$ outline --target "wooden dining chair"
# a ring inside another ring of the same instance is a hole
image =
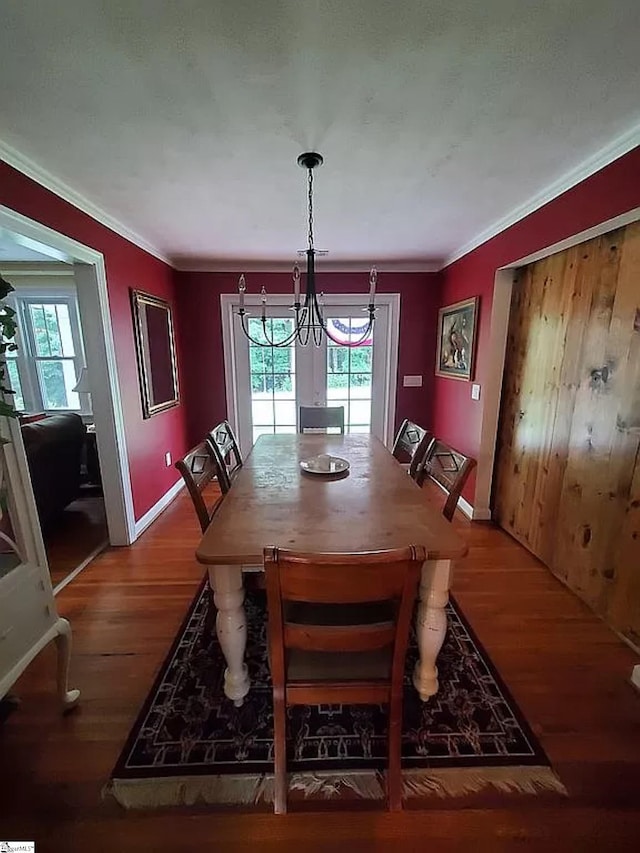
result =
[[[443,509],[443,514],[448,521],[452,520],[460,495],[469,475],[476,464],[476,460],[461,453],[440,440],[434,439],[417,474],[417,481],[420,486],[427,477],[435,482],[446,492],[448,496]]]
[[[242,466],[243,462],[235,435],[229,423],[225,420],[212,429],[208,434],[207,438],[218,469],[217,476],[223,495],[228,492],[237,473]]]
[[[400,549],[350,554],[329,553],[305,554],[274,548],[264,550],[269,620],[268,632],[274,708],[275,813],[284,813],[287,809],[286,742],[286,706],[305,704],[385,704],[389,705],[387,791],[389,809],[402,809],[402,783],[400,762],[403,678],[410,623],[425,551],[420,545]]]
[[[205,440],[194,447],[180,460],[176,461],[175,466],[182,476],[193,503],[203,534],[220,503],[222,496],[217,488],[212,490],[213,502],[209,501],[209,506],[205,498],[205,490],[216,481],[218,474],[218,467],[208,442]]]
[[[338,406],[334,407],[326,406],[322,407],[306,406],[299,406],[299,432],[304,433],[308,430],[318,431],[323,430],[327,433],[329,429],[337,429],[339,433],[344,434],[345,428],[344,406]]]
[[[434,440],[433,435],[428,431],[406,418],[397,433],[391,454],[400,462],[404,464],[408,463],[408,473],[414,480],[418,480],[418,472]]]

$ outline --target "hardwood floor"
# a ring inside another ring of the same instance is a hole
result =
[[[637,656],[532,556],[498,528],[457,518],[453,521],[470,542],[470,554],[458,567],[452,588],[460,604],[541,741],[571,795],[566,800],[555,796],[496,795],[489,799],[434,799],[425,810],[391,814],[364,810],[294,813],[280,818],[269,813],[216,812],[203,808],[126,813],[115,802],[101,800],[101,790],[204,572],[192,557],[200,529],[186,495],[180,496],[133,548],[107,550],[56,598],[60,613],[70,619],[74,630],[72,685],[82,690],[80,707],[65,718],[60,715],[54,696],[55,650],[44,651],[13,689],[23,702],[0,729],[0,839],[36,839],[38,851],[70,851],[305,850],[434,850],[509,850],[616,851],[637,849],[640,830],[640,697],[628,683]],[[443,503],[438,489],[425,486],[425,500]]]
[[[101,496],[82,497],[68,505],[56,520],[53,526],[43,534],[52,582],[54,588],[95,551],[100,545],[108,543],[108,536],[104,500]]]

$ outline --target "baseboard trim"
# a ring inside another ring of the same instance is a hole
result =
[[[136,540],[141,535],[176,497],[184,486],[184,481],[180,479],[143,515],[140,519],[136,520],[134,529]]]

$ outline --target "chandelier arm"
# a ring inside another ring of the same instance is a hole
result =
[[[264,348],[279,348],[287,346],[294,340],[297,331],[296,329],[286,338],[279,342],[276,342],[270,339],[266,332],[266,324],[263,324],[263,333],[266,343],[255,338],[251,334],[248,330],[245,319],[246,315],[246,312],[239,314],[241,320],[241,325],[243,332],[249,341],[255,345]]]

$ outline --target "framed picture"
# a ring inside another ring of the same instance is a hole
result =
[[[435,373],[439,376],[468,381],[472,378],[477,310],[479,298],[475,297],[441,308],[438,315],[437,356]]]

